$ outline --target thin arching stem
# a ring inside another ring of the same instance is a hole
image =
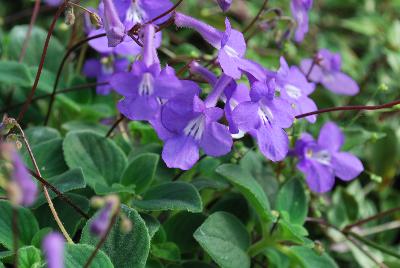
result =
[[[113,215],[110,221],[106,231],[104,235],[103,235],[101,239],[96,246],[95,250],[94,250],[84,266],[84,268],[88,268],[96,256],[98,252],[103,245],[106,241],[108,236],[111,231],[112,228],[116,222],[117,219],[120,211],[119,207]]]
[[[35,24],[40,8],[40,0],[36,0],[35,3],[30,22],[27,33],[25,37],[23,45],[19,58],[19,62],[22,62],[26,54],[26,51],[29,44],[29,40],[30,40],[34,24]]]
[[[264,0],[263,4],[260,9],[256,16],[253,19],[250,23],[242,32],[244,34],[253,27],[256,22],[257,24],[257,22],[260,18],[265,10],[269,1],[270,0]]]
[[[345,106],[334,107],[322,109],[315,111],[298,115],[297,114],[296,119],[298,119],[314,115],[332,112],[339,111],[350,111],[354,110],[358,111],[369,110],[376,110],[392,108],[393,107],[400,104],[400,100],[396,100],[385,104],[379,105],[366,106],[366,105]]]
[[[93,87],[107,85],[110,83],[108,82],[103,82],[99,83],[92,83],[84,84],[68,88],[63,89],[56,92],[56,95],[78,91],[84,89],[90,89]],[[9,106],[0,111],[0,114],[2,114],[19,107],[23,105],[24,103],[25,102],[21,102]],[[32,103],[33,102],[50,97],[51,97],[51,93],[47,94],[46,94],[39,96],[37,96],[32,99]]]
[[[51,96],[49,104],[44,123],[44,125],[47,125],[49,120],[54,101],[62,71],[67,60],[71,54],[72,53],[78,49],[83,45],[92,40],[106,36],[105,32],[104,34],[100,34],[86,38],[78,42],[69,49],[68,50],[65,54],[58,69]]]
[[[90,218],[88,214],[87,214],[70,200],[70,199],[61,192],[53,185],[37,174],[32,170],[28,169],[29,173],[36,179],[44,185],[55,193],[58,197],[64,201],[74,209],[83,217],[86,219],[88,219]]]
[[[66,230],[61,221],[58,215],[50,196],[47,189],[46,185],[42,184],[45,197],[51,211],[56,222],[64,236],[68,242],[69,243],[73,243],[73,241]],[[16,125],[16,126],[20,133],[24,143],[27,150],[32,163],[33,163],[35,170],[36,174],[40,176],[41,176],[40,170],[38,166],[35,158],[32,151],[24,132],[19,124]]]
[[[166,16],[172,12],[177,8],[179,7],[179,6],[183,1],[184,0],[179,0],[177,3],[168,10],[156,17],[145,23],[145,24],[149,24],[153,23],[159,19],[164,18],[162,17]]]
[[[28,97],[17,118],[17,121],[20,122],[23,118],[31,103],[33,97],[37,88],[41,75],[47,53],[48,48],[51,37],[58,19],[64,10],[66,6],[66,5],[65,1],[58,9],[55,15],[48,31],[47,35],[42,54],[38,68],[35,80],[30,93]]]
[[[120,118],[115,121],[107,133],[105,137],[107,138],[110,137],[113,132],[116,128],[125,118],[125,116],[121,115]]]

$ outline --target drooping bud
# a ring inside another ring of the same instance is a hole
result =
[[[104,6],[104,25],[106,32],[108,40],[108,46],[110,47],[114,47],[121,43],[123,40],[126,34],[125,27],[121,21],[118,15],[117,11],[113,2],[113,0],[103,0]]]
[[[29,206],[35,202],[38,191],[36,183],[32,179],[18,153],[13,145],[5,143],[0,145],[0,152],[2,158],[10,163],[9,169],[11,181],[7,186],[8,195],[10,200],[12,200],[14,204],[18,205]]]
[[[17,122],[14,118],[7,117],[5,114],[3,117],[2,123],[1,121],[0,126],[0,136],[3,136],[8,134],[10,130],[14,128],[16,126]]]
[[[64,266],[64,252],[65,242],[63,237],[58,233],[50,233],[45,237],[43,241],[42,248],[46,257],[47,263],[47,267],[50,268],[63,268]]]
[[[75,22],[75,18],[74,9],[72,5],[68,5],[66,8],[65,13],[65,24],[69,26],[72,26]]]
[[[229,9],[232,3],[232,0],[217,0],[217,2],[222,10],[225,12]]]
[[[119,197],[113,195],[111,196],[106,197],[106,202],[104,206],[98,214],[97,216],[92,222],[90,226],[90,230],[92,234],[99,236],[103,236],[105,234],[110,223],[110,221],[116,210],[119,206],[120,202],[119,201]]]

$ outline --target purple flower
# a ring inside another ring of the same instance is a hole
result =
[[[239,79],[243,71],[253,68],[253,63],[250,61],[243,58],[246,51],[246,43],[242,33],[236,30],[233,30],[228,19],[225,20],[226,28],[226,32],[221,32],[213,27],[193,18],[177,12],[175,16],[175,24],[179,27],[186,27],[195,29],[206,41],[219,50],[218,57],[218,61],[225,74],[235,79]]]
[[[308,82],[304,74],[295,66],[289,67],[287,63],[283,57],[281,57],[280,62],[281,62],[281,66],[277,74],[277,80],[278,86],[280,90],[281,97],[286,100],[290,103],[297,114],[302,114],[310,112],[317,110],[317,107],[314,101],[308,97],[315,89],[315,84]],[[314,123],[316,120],[316,116],[314,115],[306,118],[309,122]]]
[[[97,83],[109,82],[109,81],[114,73],[123,72],[127,70],[129,65],[129,60],[122,58],[117,58],[115,59],[111,56],[103,56],[100,60],[96,59],[88,59],[85,63],[83,69],[84,74],[89,77],[93,77],[97,79]],[[96,90],[98,94],[105,95],[110,94],[112,87],[108,84],[102,85],[97,86]]]
[[[217,0],[217,2],[222,10],[225,12],[229,9],[232,3],[232,0]]]
[[[291,126],[294,120],[293,110],[288,102],[282,98],[275,96],[276,83],[274,78],[270,78],[267,83],[258,81],[253,83],[250,92],[251,101],[242,102],[233,110],[232,117],[240,131],[248,132],[257,139],[258,145],[262,153],[269,159],[273,161],[279,161],[284,159],[287,154],[289,143],[287,134],[283,129]]]
[[[161,107],[162,101],[173,97],[182,87],[182,83],[176,76],[173,69],[169,67],[160,72],[160,67],[154,44],[155,29],[153,25],[147,25],[144,30],[143,60],[135,62],[130,73],[118,73],[113,75],[110,82],[113,88],[125,98],[119,102],[118,107],[121,113],[131,120],[153,120]]]
[[[107,35],[108,41],[108,46],[110,47],[114,47],[121,43],[124,39],[126,35],[125,27],[123,23],[121,21],[119,17],[116,9],[114,5],[113,0],[103,0],[104,9],[103,10],[103,15],[104,27]]]
[[[28,206],[32,205],[35,201],[37,196],[38,191],[36,183],[32,179],[19,155],[13,147],[10,147],[9,151],[10,153],[11,162],[13,167],[12,172],[12,179],[16,184],[19,190],[21,196],[16,199],[20,199],[19,204],[24,206]]]
[[[304,39],[306,33],[308,32],[309,28],[308,13],[312,7],[313,1],[314,0],[292,0],[291,3],[291,11],[293,16],[297,23],[297,27],[294,38],[296,42],[301,43]]]
[[[151,19],[156,17],[172,7],[172,3],[168,0],[114,0],[114,5],[120,21],[121,21],[124,26],[124,30],[125,32],[129,31],[132,27],[138,23],[143,24]],[[89,41],[89,45],[97,51],[101,53],[111,53],[113,52],[119,55],[132,56],[138,55],[142,49],[129,37],[126,35],[122,42],[115,47],[108,47],[108,37],[92,39],[94,40]],[[89,37],[105,33],[105,29],[95,29],[91,28],[88,32]],[[105,17],[103,16],[105,7],[102,1],[98,8],[103,21],[105,21]],[[155,44],[158,48],[161,44],[161,32],[156,34]],[[156,21],[156,23],[164,22],[171,15],[168,15]]]
[[[333,92],[338,94],[349,95],[356,95],[359,91],[359,87],[355,81],[349,76],[342,72],[341,71],[342,63],[340,54],[336,53],[333,53],[326,49],[321,49],[318,53],[314,59],[306,59],[301,62],[301,68],[304,73],[309,73],[311,68],[311,72],[309,76],[311,80],[315,82],[320,83],[329,90]],[[313,65],[313,60],[317,62]]]
[[[103,208],[101,210],[97,216],[92,222],[90,225],[90,229],[91,233],[95,235],[100,236],[104,235],[109,225],[113,210],[114,206],[115,205],[111,202],[107,202]]]
[[[49,233],[43,240],[42,248],[46,257],[47,263],[47,267],[50,268],[63,268],[64,266],[64,250],[65,242],[63,237],[58,233]]]
[[[296,142],[295,153],[299,159],[298,168],[300,170],[305,174],[307,183],[312,191],[322,193],[329,191],[333,188],[335,181],[335,176],[344,181],[349,181],[355,178],[364,170],[363,165],[357,157],[349,153],[340,151],[345,139],[343,134],[336,124],[329,122],[322,127],[317,142],[312,137],[312,136],[306,133]]]
[[[61,3],[65,1],[63,0],[45,0],[44,2],[48,5],[53,6],[57,6],[61,4]]]
[[[224,76],[219,79],[211,93],[204,102],[196,95],[188,94],[185,95],[181,94],[173,99],[169,100],[162,109],[161,120],[163,127],[170,133],[165,141],[162,156],[168,167],[186,170],[190,169],[199,160],[199,150],[202,149],[205,154],[216,157],[224,155],[230,152],[233,142],[228,128],[217,121],[223,117],[223,110],[215,106],[224,89],[231,81],[230,77]]]

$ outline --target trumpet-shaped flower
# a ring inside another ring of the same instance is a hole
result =
[[[307,183],[312,191],[322,193],[329,191],[333,188],[335,181],[335,176],[344,181],[350,181],[357,177],[363,170],[363,165],[357,157],[349,153],[339,151],[344,142],[344,135],[336,124],[329,122],[322,127],[317,141],[314,140],[312,136],[306,133],[297,141],[294,152],[299,159],[298,168],[300,170],[305,174]]]
[[[304,73],[310,73],[309,78],[313,81],[321,84],[329,90],[337,94],[350,95],[356,95],[359,91],[359,87],[355,81],[349,76],[341,71],[342,65],[341,56],[337,53],[333,53],[326,49],[321,49],[316,56],[314,60],[312,59],[306,59],[301,62],[301,68]]]

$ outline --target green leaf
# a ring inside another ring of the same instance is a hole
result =
[[[114,193],[122,193],[135,194],[135,186],[133,185],[129,186],[125,186],[118,183],[114,183],[110,186],[109,186],[101,184],[96,184],[94,190],[95,188],[95,192],[99,195],[106,195]]]
[[[53,139],[49,141],[41,143],[31,148],[36,160],[37,164],[43,178],[47,179],[52,177],[63,173],[68,170],[68,168],[64,160],[62,148],[62,139]],[[24,155],[24,161],[30,169],[34,170],[34,168],[27,151],[25,151]]]
[[[0,60],[0,82],[1,84],[5,84],[13,86],[28,87],[32,86],[33,82],[33,79],[29,71],[29,68],[25,64],[14,61],[6,61],[2,60],[1,62]]]
[[[268,263],[271,267],[278,268],[289,268],[290,266],[290,261],[289,257],[285,255],[276,249],[276,248],[271,247],[266,249],[265,249],[263,253],[267,258],[268,259]]]
[[[159,229],[160,227],[160,222],[154,217],[148,214],[142,213],[140,215],[143,220],[145,221],[146,227],[147,227],[150,238],[152,238]]]
[[[37,222],[31,211],[27,209],[22,207],[18,207],[18,242],[19,246],[30,245],[33,237],[38,231],[39,227]],[[13,229],[12,225],[13,213],[13,209],[11,205],[8,201],[0,201],[0,242],[5,248],[9,249],[13,249]]]
[[[167,240],[173,242],[178,245],[182,253],[186,253],[191,251],[198,247],[196,242],[193,237],[193,233],[196,231],[206,218],[203,214],[197,213],[191,213],[182,211],[176,214],[167,220],[163,226],[167,236]]]
[[[21,268],[39,268],[41,264],[42,260],[41,255],[41,251],[33,246],[27,246],[29,247],[24,247],[19,249],[18,252],[18,267]]]
[[[31,146],[34,146],[55,139],[60,139],[61,137],[60,133],[55,129],[48,127],[31,127],[25,130],[25,134]]]
[[[277,224],[276,229],[273,234],[273,236],[276,241],[287,242],[289,241],[295,244],[300,245],[307,245],[312,246],[313,242],[305,237],[305,236],[309,235],[308,234],[307,230],[300,225],[294,224],[293,224],[284,218],[289,217],[282,216]]]
[[[31,66],[38,66],[42,55],[43,48],[47,34],[47,30],[37,27],[33,27],[30,40],[25,54],[24,63]],[[13,27],[9,35],[9,39],[13,41],[8,45],[8,54],[10,58],[14,60],[18,60],[23,46],[24,41],[26,37],[29,26],[27,25]],[[56,37],[52,36],[48,47],[44,68],[48,70],[52,70],[56,71],[62,59],[64,52],[64,47]]]
[[[136,210],[135,210],[123,205],[121,211],[132,221],[133,229],[128,233],[123,233],[120,229],[120,220],[118,219],[107,238],[105,243],[102,248],[104,251],[110,258],[115,266],[119,268],[138,268],[145,267],[146,261],[149,253],[150,245],[150,238],[145,223]],[[88,221],[83,230],[82,233],[81,243],[95,245],[99,242],[99,238],[90,233],[90,225],[93,220],[93,218]]]
[[[298,179],[294,178],[285,183],[278,193],[276,204],[276,209],[280,211],[286,211],[289,215],[291,223],[302,225],[305,221],[307,215],[308,209],[308,199],[305,193],[305,190],[302,183]]]
[[[202,202],[200,196],[198,192],[194,186],[188,183],[184,182],[169,182],[162,184],[158,185],[151,188],[147,191],[142,200],[135,200],[131,203],[138,208],[145,210],[152,211],[177,210],[186,210],[192,212],[202,212]]]
[[[239,189],[239,190],[254,207],[258,213],[264,221],[270,221],[272,217],[270,213],[270,207],[268,199],[265,193],[259,183],[254,179],[250,173],[246,171],[238,165],[230,164],[224,164],[217,168],[217,172],[223,176],[227,179]]]
[[[135,185],[135,189],[138,194],[145,192],[149,187],[153,181],[157,166],[158,165],[159,157],[157,154],[150,153],[146,153],[138,156],[131,161],[124,171],[122,177],[122,181],[121,179],[122,184],[127,186],[131,185]]]
[[[331,268],[335,268],[339,267],[337,265],[330,256],[325,253],[321,255],[317,254],[314,250],[306,247],[296,246],[290,248],[290,249],[295,256],[301,263],[303,268],[313,268],[318,267]]]
[[[45,236],[53,231],[52,228],[48,227],[47,227],[40,230],[36,233],[32,239],[31,244],[36,247],[39,248],[43,247],[42,246],[42,241]]]
[[[65,159],[69,168],[82,168],[86,182],[90,186],[95,189],[95,184],[102,184],[108,186],[119,182],[127,161],[123,151],[111,140],[90,131],[84,131],[80,132],[72,132],[67,135],[63,144]]]
[[[64,262],[66,268],[71,268],[84,267],[88,259],[95,249],[93,246],[81,244],[67,244],[65,249],[64,256]],[[99,250],[89,267],[94,268],[112,268],[114,267],[108,256],[101,250]]]
[[[153,256],[164,260],[177,262],[181,260],[180,251],[178,247],[175,243],[170,242],[166,242],[164,243],[152,244],[151,247],[151,252]]]
[[[85,188],[86,184],[84,180],[83,174],[81,169],[72,169],[60,175],[51,178],[46,180],[51,184],[56,187],[61,193],[65,193],[73,190]],[[35,203],[32,208],[37,208],[47,202],[43,193],[40,193]],[[52,200],[57,196],[54,192],[49,189],[48,192]]]
[[[0,268],[4,268],[5,267],[3,263],[1,261],[0,263]]]
[[[53,201],[56,210],[68,233],[72,236],[75,234],[82,222],[84,220],[80,214],[63,200],[59,198],[55,198]],[[56,230],[58,229],[58,226],[54,219],[51,215],[52,215],[48,205],[46,203],[33,211],[38,220],[41,228],[46,227],[51,227]],[[81,195],[70,193],[66,193],[65,196],[70,199],[73,203],[79,207],[85,212],[89,212],[89,200],[85,197]]]
[[[236,218],[229,213],[221,212],[217,212],[208,217],[208,219],[194,232],[194,237],[203,248],[220,267],[225,268],[243,268],[250,267],[250,258],[246,252],[250,244],[250,237],[244,225]]]

